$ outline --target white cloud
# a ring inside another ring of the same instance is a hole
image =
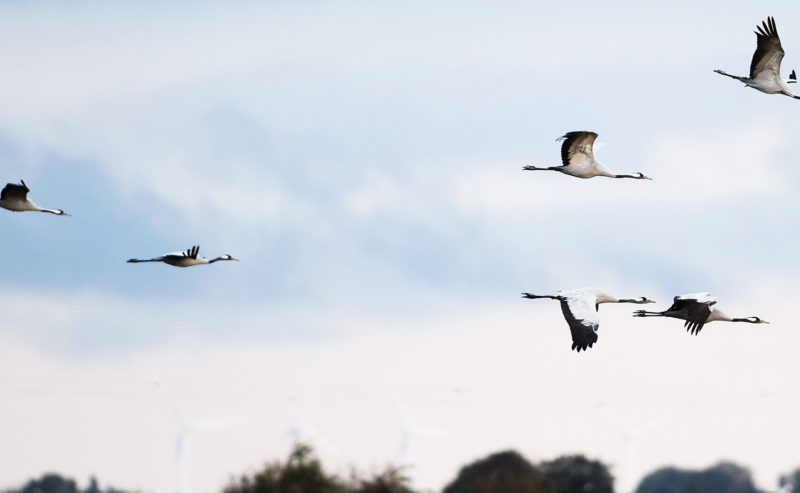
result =
[[[2,19],[4,38],[16,46],[4,63],[14,67],[0,83],[0,129],[20,147],[92,162],[125,192],[147,192],[187,215],[201,205],[245,226],[264,220],[279,220],[290,211],[307,210],[306,221],[321,214],[311,196],[298,197],[292,186],[274,173],[276,163],[252,159],[231,163],[232,145],[213,144],[218,131],[209,114],[223,106],[248,117],[259,133],[276,143],[283,164],[312,160],[324,151],[299,152],[316,134],[344,140],[332,145],[344,155],[331,166],[357,168],[366,165],[357,156],[358,137],[375,125],[392,133],[388,122],[412,108],[427,125],[413,131],[422,134],[451,125],[447,113],[467,113],[460,100],[481,89],[486,81],[516,73],[513,94],[519,94],[533,79],[579,62],[589,69],[630,59],[645,60],[653,55],[654,27],[624,22],[627,38],[647,29],[635,46],[603,34],[613,26],[585,23],[580,32],[594,43],[591,56],[576,43],[559,43],[559,50],[542,49],[564,34],[574,17],[555,15],[545,23],[519,14],[525,3],[490,9],[479,3],[461,5],[456,16],[451,7],[396,6],[365,10],[360,2],[287,6],[242,3],[224,8],[207,3],[185,13],[179,6],[113,6],[88,2],[78,7],[5,5]],[[503,199],[484,197],[480,189],[473,201],[520,201],[519,190],[505,193]],[[361,210],[375,203],[362,191],[346,201]],[[470,181],[497,182],[501,177],[479,175],[462,179],[461,187],[471,191]],[[680,52],[673,44],[670,51],[659,50],[660,63]],[[234,167],[240,171],[235,178],[226,175]],[[481,111],[494,111],[484,102]]]
[[[20,446],[0,448],[0,486],[11,486],[52,467],[84,478],[93,472],[120,487],[172,491],[173,419],[148,382],[154,375],[164,379],[197,415],[241,414],[258,417],[242,428],[196,438],[195,483],[215,492],[228,475],[286,451],[269,440],[296,417],[296,392],[308,367],[319,367],[319,427],[345,449],[345,458],[367,467],[393,457],[400,430],[386,391],[402,390],[419,421],[453,429],[452,441],[423,443],[414,477],[421,486],[440,486],[466,461],[510,445],[537,459],[580,450],[617,463],[625,453],[617,432],[594,411],[601,407],[644,418],[678,407],[676,420],[641,444],[642,469],[669,462],[699,467],[724,456],[754,465],[764,486],[789,467],[797,430],[778,428],[797,412],[797,397],[790,389],[796,338],[790,308],[797,288],[791,279],[743,276],[738,251],[703,249],[701,257],[678,264],[682,238],[668,240],[653,227],[638,239],[624,233],[645,214],[672,206],[732,206],[743,196],[786,196],[788,172],[775,158],[786,146],[794,113],[776,111],[778,100],[751,93],[763,114],[745,125],[717,107],[698,117],[710,97],[698,72],[728,44],[706,44],[708,16],[627,4],[624,18],[613,5],[584,3],[550,7],[530,4],[403,5],[376,7],[362,3],[253,4],[180,6],[87,4],[77,6],[6,4],[0,7],[0,36],[9,47],[0,84],[1,137],[35,165],[52,166],[49,156],[91,163],[121,194],[156,218],[177,213],[184,224],[236,240],[236,251],[254,252],[274,239],[261,230],[286,224],[307,234],[286,248],[320,250],[288,273],[292,290],[277,301],[225,299],[222,307],[201,298],[132,299],[98,288],[68,292],[0,286],[0,368],[2,393],[0,435]],[[574,355],[557,304],[516,301],[518,290],[579,286],[588,278],[626,294],[647,294],[665,304],[674,293],[662,293],[662,275],[679,267],[728,290],[724,309],[762,316],[774,324],[757,327],[714,324],[692,339],[675,320],[633,320],[627,307],[604,307],[600,343],[587,354]],[[600,159],[619,172],[643,171],[655,181],[576,180],[559,175],[527,175],[518,168],[533,161],[558,161],[558,145],[538,135],[598,124],[609,125]],[[622,259],[602,252],[649,241],[640,269],[652,285],[642,287],[621,274]],[[626,215],[627,222],[600,226],[597,243],[587,247],[580,237],[594,207]],[[387,234],[390,254],[384,256],[361,244],[365,224],[369,234]],[[416,246],[439,234],[448,240],[413,257],[393,234]],[[434,271],[446,256],[461,260],[445,282]],[[232,130],[218,123],[220,113],[242,119]],[[567,211],[574,222],[558,224],[562,206],[578,203]],[[681,127],[647,126],[658,116]],[[242,277],[255,292],[267,281]],[[509,288],[509,302],[497,302],[497,290]],[[511,283],[486,287],[494,274]],[[284,257],[257,260],[279,268]],[[420,271],[431,277],[422,282],[407,281]],[[465,273],[474,264],[485,271],[471,277]],[[752,298],[734,291],[751,284]],[[36,445],[55,436],[50,449]],[[734,15],[728,7],[714,21]],[[692,126],[717,129],[700,134]]]

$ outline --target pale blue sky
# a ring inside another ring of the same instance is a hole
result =
[[[774,429],[770,456],[747,455],[757,444],[724,449],[722,438],[741,428],[740,413],[755,406],[767,417],[799,406],[797,393],[778,403],[758,401],[759,393],[789,389],[798,368],[787,349],[799,342],[791,324],[791,307],[798,292],[795,221],[799,178],[792,143],[800,128],[798,101],[765,95],[712,73],[713,68],[746,75],[755,44],[752,29],[773,14],[787,54],[782,71],[800,67],[800,8],[788,1],[765,5],[706,2],[582,2],[545,6],[527,2],[487,3],[252,2],[185,4],[0,4],[3,77],[0,83],[0,182],[26,180],[37,203],[69,211],[72,217],[4,213],[0,305],[7,318],[0,331],[6,355],[0,390],[13,405],[0,406],[0,416],[33,439],[42,424],[22,410],[36,405],[19,381],[37,381],[49,396],[112,374],[121,388],[157,375],[180,393],[199,385],[205,394],[267,374],[287,377],[256,384],[279,397],[305,386],[307,364],[317,369],[321,394],[344,385],[370,389],[361,402],[404,388],[491,386],[505,379],[558,405],[563,395],[542,389],[584,388],[581,374],[608,375],[584,405],[604,399],[648,416],[662,411],[629,395],[644,386],[669,405],[698,394],[700,407],[735,401],[720,425],[674,419],[667,435],[692,422],[694,457],[663,447],[638,461],[642,469],[666,463],[700,467],[727,456],[748,463],[766,488],[791,463],[788,445],[800,430]],[[590,354],[575,355],[557,305],[518,301],[519,291],[546,292],[597,284],[620,296],[647,296],[666,306],[674,294],[711,290],[731,315],[758,315],[774,323],[763,327],[708,326],[698,338],[686,337],[677,321],[630,320],[627,307],[604,309],[600,340]],[[625,457],[612,439],[580,434],[572,441],[557,431],[572,422],[556,418],[549,430],[494,440],[490,429],[475,430],[475,417],[463,419],[481,440],[433,449],[413,473],[418,486],[439,487],[462,463],[502,445],[543,457],[583,450],[620,465]],[[144,491],[173,491],[167,449],[159,472],[127,470],[116,461],[55,446],[50,458],[17,454],[0,446],[0,462],[13,460],[14,470],[0,471],[0,486],[11,486],[49,466],[77,476],[89,470],[121,487],[141,486]],[[618,173],[641,171],[655,180],[579,180],[558,174],[523,174],[523,164],[559,164],[559,135],[582,128],[600,133],[598,158]],[[233,442],[248,451],[198,469],[198,492],[215,491],[228,474],[286,451]],[[206,257],[230,253],[242,261],[183,270],[161,265],[128,265],[124,260],[188,248],[197,243]],[[340,458],[364,466],[393,457],[375,444],[366,444]],[[365,423],[352,409],[328,425],[343,433]],[[293,418],[291,410],[258,424],[266,437]],[[440,409],[444,421],[471,408],[476,399]],[[707,366],[732,386],[724,396],[713,378],[697,379]],[[100,408],[114,399],[94,386],[90,393]],[[659,377],[629,371],[637,363],[649,364]],[[156,437],[171,439],[168,413]],[[493,373],[513,361],[515,377]],[[264,403],[243,401],[237,415]],[[480,358],[447,358],[455,349]],[[209,359],[217,362],[215,379],[206,374]],[[425,407],[425,399],[410,397],[411,408]],[[231,362],[253,358],[246,371]]]

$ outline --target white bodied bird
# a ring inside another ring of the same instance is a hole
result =
[[[716,307],[717,299],[709,293],[693,293],[676,296],[672,305],[667,310],[660,312],[652,312],[641,310],[634,312],[634,317],[663,316],[685,320],[684,327],[692,334],[697,335],[706,323],[717,321],[759,323],[770,323],[755,316],[743,318],[733,318],[725,314]]]
[[[601,163],[596,160],[593,153],[593,145],[598,133],[587,131],[571,131],[556,140],[564,140],[561,149],[562,165],[549,167],[524,166],[522,170],[550,170],[581,178],[591,178],[597,176],[616,178],[652,179],[639,172],[632,175],[626,175],[614,174]]]
[[[787,84],[797,82],[796,74],[793,70],[788,81],[784,81],[780,75],[780,65],[785,53],[782,47],[776,28],[775,22],[772,17],[768,17],[762,24],[755,33],[757,37],[757,47],[751,62],[749,77],[735,76],[718,69],[715,72],[741,81],[747,86],[768,94],[783,94],[799,100],[800,96],[794,95]]]
[[[127,263],[154,262],[163,262],[167,264],[179,267],[187,267],[204,264],[210,264],[221,260],[232,261],[239,260],[227,254],[210,260],[198,255],[199,251],[199,246],[194,246],[183,252],[172,252],[159,257],[148,259],[129,259]]]
[[[529,293],[522,293],[523,298],[532,299],[546,298],[559,300],[564,317],[569,325],[573,341],[572,350],[581,351],[591,347],[598,339],[596,332],[599,328],[598,308],[601,303],[630,303],[643,304],[655,302],[644,297],[633,299],[619,299],[611,296],[596,288],[587,287],[578,289],[558,291],[555,295],[537,295]]]
[[[70,215],[59,209],[46,209],[39,206],[27,198],[27,194],[30,190],[22,179],[20,184],[16,184],[8,183],[0,193],[0,207],[16,212],[27,211],[37,211],[50,213],[58,215]]]

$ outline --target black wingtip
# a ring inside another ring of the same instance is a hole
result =
[[[796,81],[797,79],[796,73],[795,70],[792,70],[791,75],[790,73],[789,79],[792,80]]]

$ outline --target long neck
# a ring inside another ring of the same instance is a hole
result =
[[[595,292],[596,300],[596,304],[607,303],[616,303],[622,301],[617,298],[607,294],[603,292]]]
[[[778,82],[784,94],[788,96],[793,97],[795,96],[792,91],[791,88],[786,81],[778,77]]]
[[[34,211],[38,211],[45,212],[46,210],[38,205],[32,201],[28,199],[25,204],[27,209],[27,210]]]
[[[222,257],[218,257],[210,260],[203,259],[205,262],[202,263],[209,263],[209,264],[222,260],[228,260]],[[199,258],[198,260],[200,260]]]
[[[748,317],[746,318],[733,318],[729,320],[732,322],[743,322],[754,323],[758,323],[757,318],[758,317]]]
[[[727,322],[735,321],[739,321],[736,319],[734,319],[712,306],[711,312],[707,318],[706,323],[713,321],[729,321]]]
[[[643,304],[647,303],[647,300],[643,298],[639,298],[637,299],[620,299],[616,301],[619,303],[628,303]]]
[[[638,175],[630,175],[619,174],[612,176],[615,178],[627,178],[638,179],[642,179],[642,176]]]
[[[595,176],[601,176],[605,177],[614,178],[619,177],[612,172],[612,171],[607,168],[600,162],[594,162],[594,172]]]
[[[65,215],[64,211],[60,210],[43,208],[38,205],[30,200],[27,200],[29,210],[49,213],[57,215]]]

